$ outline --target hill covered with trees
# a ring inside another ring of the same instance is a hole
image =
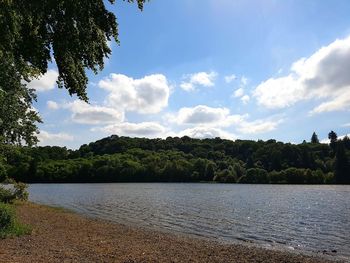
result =
[[[43,182],[189,182],[212,181],[230,183],[288,183],[299,184],[350,183],[350,140],[347,136],[339,140],[333,131],[329,133],[330,144],[320,144],[316,134],[312,134],[311,143],[294,144],[278,142],[274,140],[262,141],[239,140],[233,141],[218,138],[212,139],[195,139],[187,137],[169,137],[165,139],[154,139],[121,137],[114,135],[82,146],[77,150],[70,150],[64,147],[23,147],[7,145],[0,162],[0,178],[12,178],[16,180],[30,183]]]

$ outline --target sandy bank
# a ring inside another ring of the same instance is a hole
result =
[[[204,240],[134,228],[101,220],[90,219],[73,213],[58,209],[28,203],[16,206],[19,219],[23,222],[32,226],[33,230],[32,235],[0,240],[0,262],[105,262],[123,262],[127,263],[138,262],[294,262],[330,262],[325,259],[303,256],[284,252],[280,252],[239,245],[225,245]]]

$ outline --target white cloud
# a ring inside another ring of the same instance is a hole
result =
[[[284,119],[273,117],[251,121],[248,120],[248,115],[231,114],[229,109],[225,108],[214,108],[203,105],[199,105],[191,108],[186,107],[182,108],[175,114],[166,116],[167,120],[178,125],[182,125],[193,126],[191,128],[184,130],[193,134],[197,132],[200,134],[207,130],[213,132],[219,130],[224,131],[219,128],[227,128],[234,129],[243,134],[256,134],[269,132],[276,129],[279,124],[283,122]]]
[[[180,109],[176,117],[176,122],[179,124],[192,124],[215,123],[220,122],[225,120],[229,114],[229,110],[226,108],[213,108],[203,105],[199,105],[192,108],[185,107]]]
[[[27,85],[28,88],[34,89],[38,92],[42,92],[54,89],[55,87],[58,76],[58,72],[55,70],[51,69],[47,71],[48,72],[37,79],[35,79],[31,80]]]
[[[350,109],[350,92],[347,91],[350,87],[350,75],[348,71],[350,64],[350,37],[344,39],[335,41],[329,45],[320,49],[308,58],[303,58],[295,62],[290,69],[290,74],[286,76],[278,78],[271,78],[259,84],[254,91],[253,94],[259,104],[271,109],[288,107],[302,100],[319,99],[327,99],[311,111],[311,114],[337,110],[346,110]]]
[[[110,76],[98,82],[98,86],[110,92],[107,98],[107,102],[108,106],[124,111],[131,111],[146,114],[157,113],[167,106],[170,92],[170,87],[166,78],[164,75],[158,74],[146,76],[140,79],[134,79],[121,74],[111,74]]]
[[[204,139],[205,138],[214,138],[219,137],[223,139],[236,140],[237,136],[231,133],[225,131],[221,129],[210,127],[204,127],[200,126],[198,127],[191,128],[181,131],[178,135],[179,137],[188,136],[192,138]]]
[[[242,86],[246,86],[248,83],[248,78],[247,78],[244,76],[242,76],[241,79],[241,84]]]
[[[243,104],[247,104],[250,100],[250,96],[246,94],[244,89],[248,83],[248,78],[247,78],[244,76],[243,75],[240,79],[240,87],[234,91],[232,97],[235,98],[240,98],[240,99]]]
[[[65,146],[67,142],[75,140],[73,136],[66,133],[50,133],[46,131],[42,130],[41,130],[37,137],[38,137],[39,141],[39,145],[43,146],[47,145],[56,146]]]
[[[336,111],[345,110],[349,110],[350,108],[350,91],[345,91],[342,95],[331,99],[327,101],[322,103],[316,107],[311,111],[310,110],[310,115],[316,114],[318,113]]]
[[[250,100],[250,97],[247,95],[245,95],[241,97],[240,100],[241,100],[243,104],[247,104]]]
[[[253,92],[253,96],[257,98],[258,104],[259,104],[271,109],[288,107],[292,105],[298,101],[305,98],[305,90],[291,74],[289,76],[278,78],[277,79],[271,78],[264,82],[260,83],[257,87]]]
[[[346,123],[341,126],[343,127],[350,127],[350,123]]]
[[[242,88],[238,88],[240,89],[235,90],[233,96],[236,98],[240,97],[244,95],[244,89]]]
[[[229,84],[230,83],[236,79],[237,78],[236,75],[232,74],[224,77],[225,82]]]
[[[245,121],[241,122],[238,128],[238,131],[244,134],[257,134],[269,132],[275,130],[279,124],[284,121],[282,119],[276,120],[271,120],[263,119],[261,120],[257,120],[249,122],[250,121]]]
[[[180,85],[181,88],[186,91],[193,91],[195,90],[197,86],[210,87],[215,86],[214,81],[217,76],[217,72],[211,71],[213,72],[200,72],[184,76],[184,80]]]
[[[166,131],[165,127],[155,122],[149,122],[133,123],[126,122],[122,123],[116,124],[106,126],[101,128],[93,128],[92,131],[101,131],[105,133],[112,134],[116,134],[121,136],[140,137],[147,137],[151,138],[160,137],[164,137],[164,135]]]
[[[64,105],[61,107],[69,109],[72,113],[72,120],[77,123],[84,124],[96,125],[101,124],[108,124],[122,122],[124,119],[124,113],[115,109],[108,107],[98,106],[89,104],[80,100],[76,100],[72,102]]]
[[[59,105],[55,102],[50,100],[45,104],[47,104],[47,108],[51,110],[55,110],[59,109]]]

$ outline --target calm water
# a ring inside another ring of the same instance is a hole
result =
[[[213,184],[157,184],[139,183],[137,184],[40,184],[30,185],[30,199],[35,202],[66,207],[81,213],[122,223],[178,232],[216,239],[227,242],[251,242],[271,247],[293,249],[316,253],[325,250],[337,250],[334,256],[350,259],[350,186],[306,186],[284,185],[235,185]]]

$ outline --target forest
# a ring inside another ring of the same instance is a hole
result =
[[[1,180],[12,179],[28,183],[61,183],[114,182],[211,182],[234,183],[319,184],[350,184],[350,167],[349,163],[350,151],[350,139],[346,136],[339,140],[333,131],[329,133],[330,144],[319,143],[315,132],[309,142],[305,141],[299,145],[271,140],[264,141],[238,140],[234,141],[217,138],[209,139],[195,139],[188,137],[169,137],[165,139],[155,139],[120,137],[115,135],[87,144],[82,145],[78,150],[72,150],[59,146],[27,147],[10,145],[2,146],[7,148],[3,153],[2,160],[0,164],[0,176]]]

